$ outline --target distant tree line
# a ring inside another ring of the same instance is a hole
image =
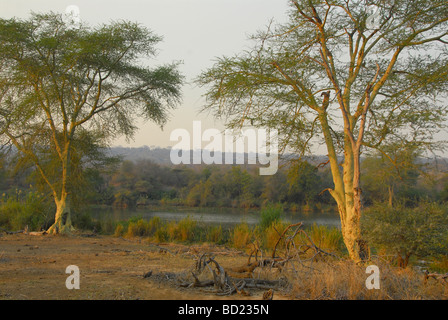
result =
[[[257,166],[231,165],[213,165],[177,166],[157,164],[149,160],[124,161],[112,161],[108,167],[100,168],[89,166],[80,169],[75,185],[77,192],[71,203],[75,209],[91,205],[106,205],[124,208],[151,205],[167,205],[176,206],[209,207],[259,208],[271,203],[280,203],[293,210],[325,205],[335,205],[325,188],[331,185],[331,174],[327,166],[319,166],[306,161],[295,161],[287,166],[281,167],[275,176],[259,176]],[[423,200],[444,201],[448,200],[448,176],[435,168],[435,163],[418,164],[396,167],[381,156],[371,156],[363,160],[363,202],[366,207],[378,202],[384,202],[391,205],[396,202],[412,206]],[[32,168],[25,171],[14,170],[17,165],[13,159],[9,162],[2,158],[0,166],[0,190],[3,201],[11,197],[17,197],[18,190],[24,195],[31,191],[49,195],[49,191]]]

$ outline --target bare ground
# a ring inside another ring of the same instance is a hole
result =
[[[237,295],[227,296],[218,296],[208,290],[197,288],[180,288],[174,285],[155,280],[157,274],[167,272],[180,273],[194,264],[194,255],[200,252],[212,252],[224,267],[242,266],[247,260],[247,255],[232,249],[210,245],[197,245],[189,246],[177,244],[150,244],[146,240],[117,238],[109,236],[76,235],[64,236],[34,236],[22,234],[0,235],[0,300],[40,299],[53,300],[81,299],[86,300],[99,299],[103,300],[122,299],[165,300],[261,299],[264,291],[252,291],[250,296]],[[68,276],[65,272],[68,265],[75,265],[80,268],[80,290],[67,290],[65,283]],[[151,271],[153,276],[144,279],[143,275]],[[277,294],[273,298],[288,298]]]

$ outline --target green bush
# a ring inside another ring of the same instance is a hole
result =
[[[217,244],[219,244],[223,242],[224,238],[223,231],[221,226],[212,226],[208,228],[207,233],[207,241]]]
[[[5,229],[12,230],[23,230],[26,226],[30,231],[35,230],[39,231],[43,228],[45,228],[54,217],[54,206],[50,204],[44,196],[37,192],[30,192],[23,197],[19,191],[15,197],[9,197],[6,201],[2,201],[0,208],[0,226]]]
[[[278,205],[269,205],[262,209],[260,213],[260,227],[264,230],[265,230],[271,226],[274,222],[280,221],[282,215],[284,211],[282,205],[280,204],[276,204]]]
[[[306,230],[307,233],[315,245],[322,249],[326,251],[333,252],[338,252],[342,251],[343,246],[343,239],[341,231],[335,227],[331,227],[320,225],[314,224]]]
[[[385,252],[396,255],[398,265],[405,268],[408,264],[411,256],[416,256],[421,258],[443,254],[448,251],[447,235],[448,231],[448,213],[447,208],[436,203],[420,203],[416,208],[408,208],[401,204],[392,207],[378,203],[364,212],[362,223],[364,236],[368,241],[370,245]]]

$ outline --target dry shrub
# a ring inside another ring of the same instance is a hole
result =
[[[166,231],[168,240],[174,240],[178,238],[178,230],[176,222],[172,221],[168,223],[166,227]]]
[[[127,230],[126,237],[132,238],[133,237],[138,237],[149,236],[150,232],[149,223],[141,219],[136,222],[130,222]]]
[[[214,243],[220,243],[222,242],[224,238],[223,231],[221,226],[213,226],[209,228],[207,234],[207,241]]]
[[[263,230],[264,236],[264,242],[266,249],[270,249],[273,250],[280,237],[288,225],[280,221],[274,221],[264,232]],[[282,238],[278,245],[278,248],[282,248],[286,245],[285,244],[284,238]]]
[[[197,224],[197,222],[192,219],[193,218],[188,217],[183,219],[178,223],[178,233],[179,237],[178,240],[183,242],[188,241],[193,241],[195,238],[195,231]]]
[[[114,234],[115,237],[121,237],[123,235],[124,231],[124,226],[122,224],[118,224],[115,229]]]
[[[184,242],[189,241],[194,241],[196,232],[197,222],[189,217],[181,220],[177,223],[173,221],[168,223],[166,226],[166,230],[164,230],[163,235],[167,237],[167,240]],[[157,234],[162,235],[160,232]]]
[[[252,233],[247,223],[243,223],[235,226],[233,231],[232,238],[232,242],[234,247],[239,249],[244,248],[250,243],[252,235]]]

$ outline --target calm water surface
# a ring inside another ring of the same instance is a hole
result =
[[[166,221],[178,221],[188,217],[205,224],[214,225],[226,225],[230,226],[245,222],[251,225],[259,224],[260,218],[260,211],[228,208],[184,208],[154,209],[128,209],[106,208],[91,209],[91,215],[95,218],[103,220],[121,221],[136,217],[139,217],[149,221],[153,217],[157,216]],[[311,212],[307,213],[293,212],[285,212],[282,216],[282,220],[286,222],[293,223],[302,222],[306,225],[316,224],[321,225],[332,226],[340,228],[340,221],[337,213],[323,213]]]

